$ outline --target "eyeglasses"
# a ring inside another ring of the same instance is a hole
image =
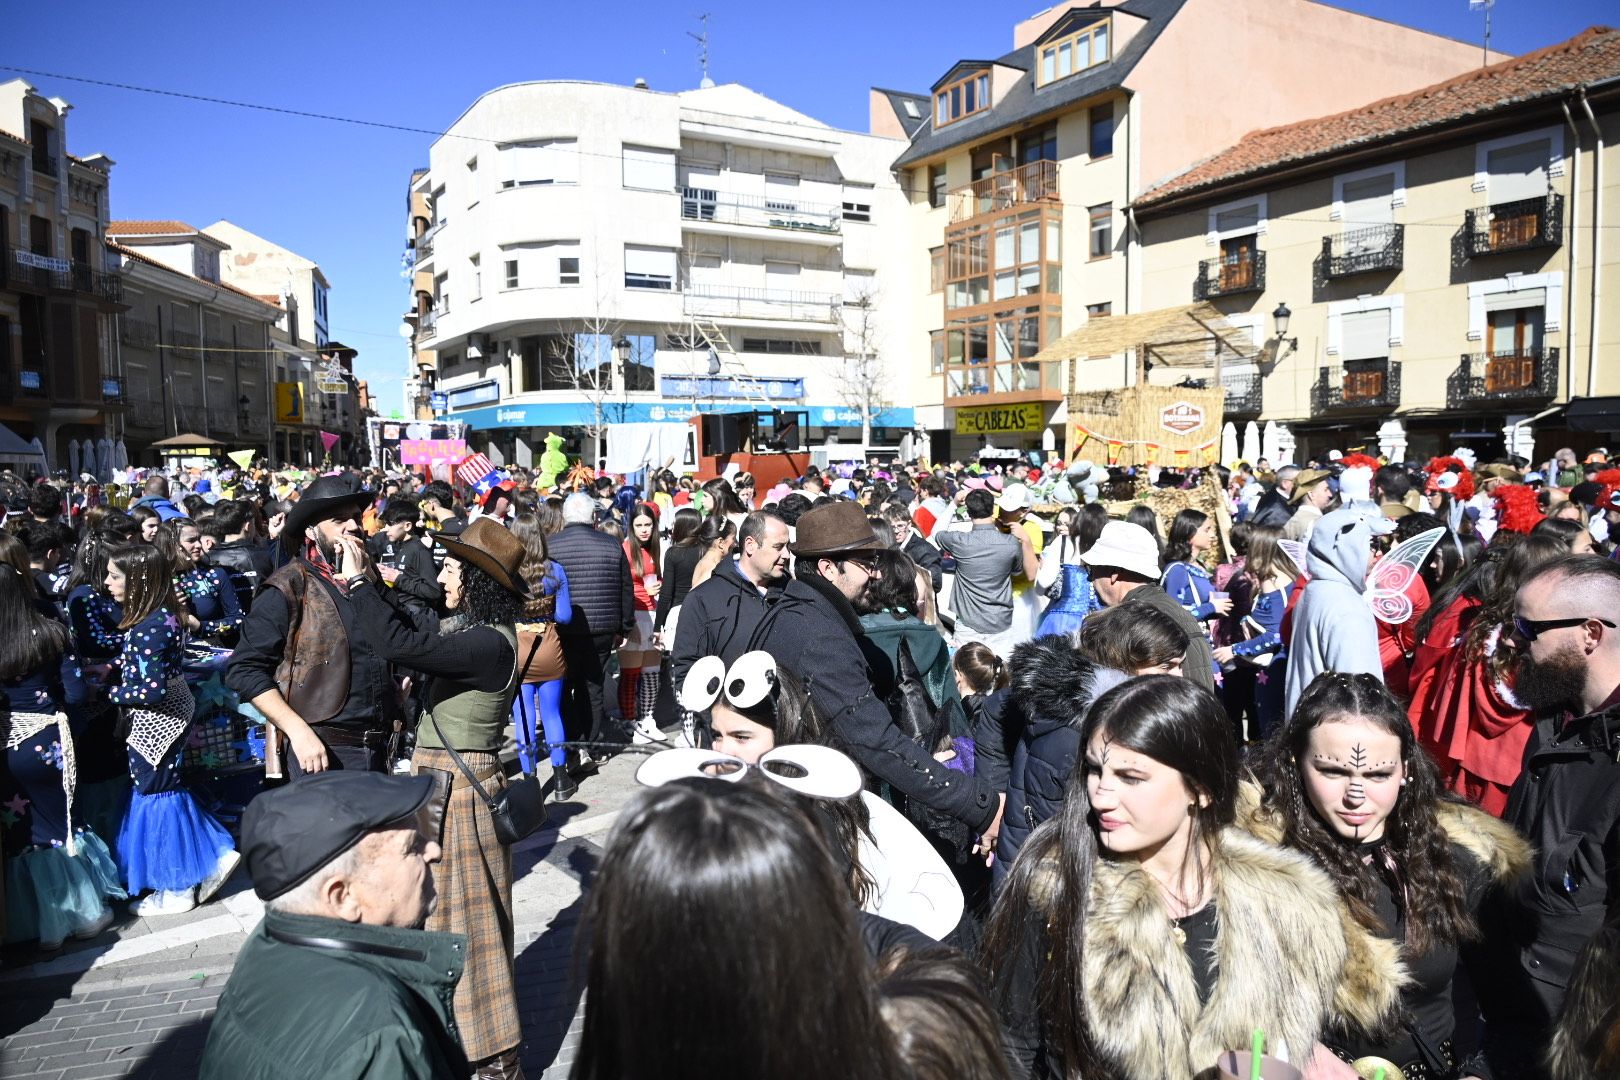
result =
[[[1617,623],[1600,617],[1592,616],[1545,620],[1530,620],[1516,615],[1513,620],[1514,634],[1526,642],[1534,642],[1541,634],[1550,630],[1578,626],[1590,621],[1596,621],[1609,628],[1617,628]]]

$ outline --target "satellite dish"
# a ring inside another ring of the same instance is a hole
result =
[[[414,332],[413,327],[408,323],[402,322],[398,329],[399,336],[405,339],[411,338]]]

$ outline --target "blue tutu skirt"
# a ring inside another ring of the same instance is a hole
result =
[[[126,899],[126,893],[120,884],[118,870],[105,844],[93,831],[81,830],[74,834],[76,853],[70,856],[64,846],[38,847],[5,859],[6,943],[36,940],[55,942],[100,919],[109,901]]]
[[[125,884],[132,895],[149,890],[181,891],[197,885],[211,875],[222,857],[234,848],[233,840],[223,826],[199,804],[190,791],[181,789],[147,795],[134,791],[117,841],[118,863]]]
[[[1062,635],[1070,635],[1080,630],[1087,613],[1083,611],[1062,610],[1054,607],[1047,610],[1038,626],[1037,637],[1044,637]]]

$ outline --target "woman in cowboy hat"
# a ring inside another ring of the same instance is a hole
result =
[[[439,579],[450,615],[436,628],[391,603],[377,586],[363,544],[353,536],[340,537],[339,575],[349,586],[358,618],[370,639],[388,660],[429,675],[412,771],[437,776],[448,794],[439,841],[445,856],[435,874],[440,900],[425,929],[463,934],[468,939],[464,972],[455,994],[455,1017],[466,1052],[481,1077],[521,1077],[518,1049],[521,1039],[515,985],[511,853],[496,835],[491,813],[461,770],[463,764],[493,800],[507,784],[498,754],[511,713],[518,664],[516,626],[528,592],[520,572],[525,556],[524,543],[492,518],[478,517],[457,537],[433,534],[447,554]]]

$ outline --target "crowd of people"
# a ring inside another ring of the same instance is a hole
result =
[[[587,888],[581,971],[587,1004],[573,1076],[1176,1077],[1245,1073],[1254,1050],[1303,1076],[1584,1080],[1620,1071],[1620,472],[1604,452],[1483,462],[1464,450],[1418,463],[1336,452],[1298,464],[1123,468],[1083,462],[853,465],[758,486],[749,474],[597,476],[582,468],[554,487],[519,467],[469,489],[406,474],[336,470],[303,485],[271,469],[169,470],[117,487],[1,477],[0,598],[6,942],[47,951],[108,931],[120,903],[153,920],[210,902],[242,861],[267,914],[237,962],[202,1060],[204,1076],[522,1076],[511,850],[538,790],[571,801],[614,755],[633,755],[639,783]],[[201,782],[221,768],[263,772],[240,815]],[[233,762],[192,753],[211,724],[241,729]]]

